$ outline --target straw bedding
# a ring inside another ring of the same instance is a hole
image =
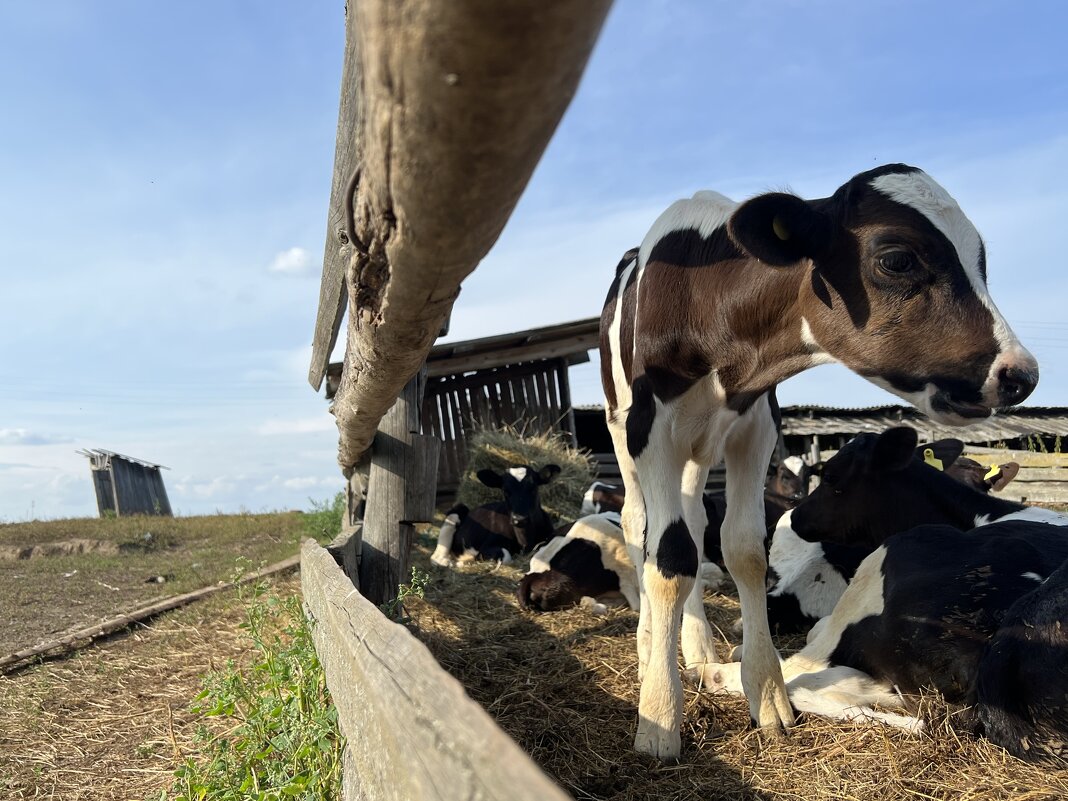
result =
[[[787,738],[767,738],[750,728],[747,706],[742,700],[687,691],[682,763],[666,767],[631,750],[638,698],[635,645],[636,613],[617,608],[600,618],[578,609],[552,614],[522,612],[513,596],[525,563],[500,567],[480,563],[449,571],[430,564],[425,543],[414,554],[416,564],[433,575],[425,599],[410,602],[411,627],[443,665],[545,771],[577,799],[953,799],[1068,799],[1068,772],[1028,766],[985,741],[975,739],[954,725],[960,714],[933,695],[920,699],[920,712],[928,721],[926,734],[915,738],[878,726],[838,723],[805,716]],[[712,621],[732,644],[738,639],[729,632],[740,611],[735,596],[715,593],[705,600]],[[785,652],[802,644],[798,639],[781,645]]]

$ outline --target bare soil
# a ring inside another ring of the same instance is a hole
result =
[[[149,517],[47,521],[0,525],[0,654],[10,653],[130,610],[144,604],[227,580],[242,568],[276,562],[298,552],[300,537],[308,535],[299,512],[175,518]]]

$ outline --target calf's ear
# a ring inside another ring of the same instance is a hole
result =
[[[745,202],[735,211],[728,223],[729,234],[736,244],[750,255],[772,266],[789,266],[804,258],[817,259],[829,250],[834,236],[835,226],[830,216],[816,209],[808,202],[794,195],[783,193],[767,193]]]
[[[1012,481],[1018,474],[1021,466],[1013,461],[1000,466],[999,472],[992,478],[991,488],[995,491],[1000,491]]]
[[[942,470],[951,466],[962,454],[965,446],[961,440],[953,438],[947,438],[924,445],[918,446],[915,450],[917,458],[924,460],[924,450],[929,449],[933,452],[934,457],[942,462]]]
[[[488,487],[495,488],[500,488],[503,483],[503,476],[490,469],[487,468],[477,471],[476,476],[481,483]]]
[[[541,468],[536,474],[536,483],[540,485],[549,483],[561,472],[561,468],[555,464],[548,464]]]
[[[895,427],[886,430],[877,438],[872,449],[871,466],[875,471],[896,471],[904,469],[913,459],[918,437],[915,430],[908,427]]]

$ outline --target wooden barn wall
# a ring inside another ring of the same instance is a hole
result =
[[[110,471],[117,503],[116,513],[121,516],[138,514],[171,516],[171,509],[158,468],[152,468],[113,457],[110,462]]]
[[[464,375],[428,378],[421,413],[422,433],[438,437],[444,442],[439,459],[438,492],[455,490],[466,468],[468,439],[479,428],[509,425],[530,434],[556,430],[567,432],[574,439],[575,426],[567,377],[567,362],[563,359],[550,359],[478,371]]]

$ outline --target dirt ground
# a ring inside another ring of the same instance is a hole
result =
[[[60,799],[64,801],[101,801],[154,798],[171,786],[175,769],[190,750],[198,720],[188,710],[201,687],[201,676],[233,659],[239,663],[250,654],[248,637],[238,626],[246,616],[233,591],[156,618],[146,625],[65,658],[43,664],[10,676],[0,676],[0,799]],[[295,573],[274,582],[280,594],[299,593],[299,584]]]
[[[151,517],[63,520],[0,525],[0,645],[0,656],[133,609],[141,605],[226,580],[240,570],[239,558],[255,566],[274,563],[298,552],[300,537],[308,535],[299,512],[174,518]]]

